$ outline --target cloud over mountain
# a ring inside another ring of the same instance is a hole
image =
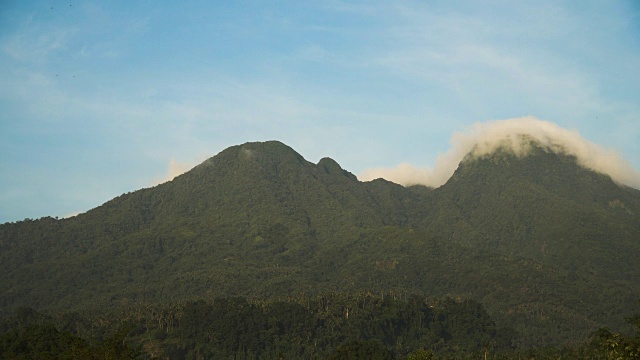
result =
[[[481,157],[492,153],[500,148],[513,152],[516,156],[526,156],[531,148],[531,141],[546,150],[575,157],[579,165],[591,170],[609,175],[615,182],[640,189],[640,173],[633,168],[613,150],[606,149],[585,139],[577,132],[563,128],[551,122],[530,116],[526,117],[477,123],[463,132],[454,133],[450,141],[452,147],[445,153],[439,155],[433,168],[418,168],[412,165],[403,163],[393,168],[375,168],[366,170],[358,176],[360,180],[365,181],[382,178],[407,186],[419,184],[437,188],[447,181],[468,153],[473,157]]]
[[[179,162],[172,158],[169,163],[166,175],[164,177],[155,179],[152,184],[153,186],[161,184],[165,182],[173,180],[175,177],[180,175],[191,169],[193,166],[192,164],[185,162]]]

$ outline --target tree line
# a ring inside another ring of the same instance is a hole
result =
[[[474,359],[482,358],[501,359],[534,358],[640,359],[640,331],[634,335],[615,333],[607,329],[601,329],[583,343],[557,348],[514,349],[514,343],[518,335],[513,329],[498,327],[480,304],[472,300],[450,299],[431,299],[420,295],[360,293],[356,294],[330,293],[311,296],[304,295],[276,300],[249,299],[238,297],[203,299],[171,304],[123,307],[110,314],[97,315],[73,313],[46,315],[29,308],[18,308],[14,315],[4,318],[0,323],[0,359],[219,359],[223,358],[242,359]],[[628,320],[640,330],[640,315]]]

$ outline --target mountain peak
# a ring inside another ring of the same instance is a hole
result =
[[[570,199],[574,202],[590,206],[597,204],[605,208],[613,201],[629,191],[637,193],[629,188],[618,185],[609,175],[589,169],[579,163],[579,159],[573,155],[544,148],[532,142],[526,152],[518,155],[508,148],[495,149],[492,153],[476,156],[472,153],[468,154],[443,188],[466,192],[472,198],[495,199],[507,193],[517,194],[521,196],[540,197],[543,193],[555,197]]]
[[[470,153],[476,157],[480,157],[493,154],[497,150],[509,152],[519,157],[541,154],[541,151],[554,153],[571,157],[582,167],[611,177],[616,183],[636,187],[640,186],[640,174],[631,167],[628,163],[612,150],[604,148],[583,138],[577,132],[562,128],[555,124],[530,117],[497,121],[475,125],[473,130],[465,134],[458,134],[454,140],[460,150],[467,149],[462,155]]]
[[[274,160],[282,161],[283,160],[304,161],[304,158],[298,153],[290,147],[279,141],[271,140],[273,141],[257,142],[248,142],[241,145],[233,146],[225,150],[220,154],[225,153],[235,154],[236,158],[240,160],[251,160],[255,161]]]
[[[357,177],[351,173],[344,169],[334,160],[330,158],[326,157],[320,160],[317,165],[320,170],[328,174],[333,175],[342,175],[347,177],[352,180],[356,180],[357,182]]]
[[[543,142],[527,134],[522,133],[520,134],[505,135],[502,139],[494,139],[490,141],[481,142],[477,142],[471,149],[463,159],[463,161],[468,161],[469,159],[478,158],[502,156],[509,156],[522,157],[532,155],[538,155],[544,152],[562,153],[566,153],[565,147],[559,144],[552,142]]]
[[[199,165],[193,168],[190,172],[197,172],[212,168],[229,168],[239,166],[241,167],[258,164],[264,165],[268,164],[285,163],[289,162],[295,164],[297,164],[305,162],[304,158],[298,153],[290,147],[279,141],[267,141],[265,142],[249,142],[239,145],[232,146],[225,149],[216,155],[208,159]]]
[[[365,170],[359,177],[364,180],[372,180],[379,177],[404,185],[420,184],[436,188],[444,185],[465,158],[481,157],[492,154],[497,150],[509,152],[519,157],[531,155],[531,150],[545,149],[545,151],[574,157],[576,162],[584,168],[603,174],[607,174],[616,183],[640,189],[640,173],[614,151],[600,146],[587,140],[574,131],[562,128],[556,124],[531,117],[501,120],[484,123],[477,123],[465,131],[454,134],[451,140],[452,147],[445,153],[439,155],[433,168],[418,168],[404,162],[393,168],[375,168]]]
[[[586,172],[591,172],[579,164],[575,156],[558,151],[548,149],[535,141],[531,140],[517,149],[510,146],[500,146],[488,152],[475,148],[464,157],[451,179],[465,177],[471,175],[477,176],[481,174],[499,178],[504,177],[519,177],[532,179],[547,174],[560,174],[575,173],[579,171]]]
[[[247,176],[257,176],[256,171],[260,171],[264,176],[265,173],[278,174],[295,173],[303,169],[313,172],[317,171],[334,176],[346,177],[351,180],[357,181],[357,176],[344,169],[334,160],[327,157],[321,159],[316,165],[308,161],[293,149],[280,141],[267,141],[265,142],[249,142],[239,145],[231,146],[192,169],[192,172],[197,173],[204,171],[214,174],[229,173],[240,174],[239,171]]]

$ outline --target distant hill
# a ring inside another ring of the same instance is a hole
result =
[[[227,149],[171,181],[154,187],[124,194],[88,212],[69,219],[44,218],[0,225],[0,312],[10,315],[17,306],[29,306],[46,311],[109,308],[140,303],[164,303],[170,301],[235,295],[266,298],[322,292],[368,292],[423,293],[435,297],[471,298],[481,302],[501,326],[511,327],[521,335],[521,345],[546,345],[581,339],[602,325],[624,330],[624,317],[634,312],[640,292],[640,191],[615,184],[607,176],[579,167],[574,158],[535,147],[528,156],[519,157],[505,150],[477,158],[468,155],[448,182],[439,188],[405,187],[380,179],[363,183],[329,157],[313,164],[284,144],[274,142],[241,144]]]

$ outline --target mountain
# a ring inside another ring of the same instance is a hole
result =
[[[550,266],[561,266],[574,272],[597,274],[604,277],[633,284],[640,278],[640,267],[632,266],[640,248],[640,204],[637,190],[613,183],[608,176],[590,171],[576,164],[575,158],[550,152],[537,148],[533,154],[520,158],[507,153],[495,154],[491,157],[464,161],[449,182],[437,190],[438,203],[434,207],[434,216],[446,221],[433,221],[426,226],[432,231],[444,230],[443,225],[457,222],[462,230],[451,235],[451,240],[465,245],[487,249],[511,256],[526,257]],[[622,269],[622,264],[631,265]]]
[[[624,303],[633,303],[638,297],[640,274],[637,257],[640,252],[640,204],[637,190],[615,184],[608,176],[588,170],[578,165],[573,157],[546,151],[537,146],[528,156],[519,157],[503,150],[480,159],[469,157],[463,161],[451,179],[443,186],[435,190],[430,216],[423,219],[419,225],[429,233],[441,234],[451,242],[467,248],[486,251],[519,262],[521,266],[509,270],[498,290],[495,286],[495,270],[480,266],[472,275],[491,290],[483,292],[476,290],[472,294],[500,318],[504,315],[530,314],[527,321],[512,325],[520,331],[531,331],[536,328],[538,333],[556,333],[545,329],[569,326],[565,331],[594,328],[596,324],[605,324],[624,313]],[[560,333],[539,340],[550,343]]]
[[[583,338],[601,325],[623,330],[624,318],[632,313],[640,294],[640,267],[635,259],[640,252],[640,191],[615,184],[609,177],[580,167],[574,158],[534,146],[528,156],[517,156],[504,149],[482,157],[467,156],[447,184],[435,189],[418,186],[405,187],[380,179],[363,183],[333,160],[325,157],[315,165],[284,144],[273,141],[232,146],[170,182],[120,196],[88,212],[69,219],[44,218],[0,225],[0,312],[9,314],[18,306],[28,306],[47,311],[95,309],[233,295],[266,298],[339,291],[358,292],[422,293],[435,297],[471,298],[482,302],[499,325],[511,327],[520,334],[521,346],[556,344]]]
[[[296,288],[253,286],[258,279],[286,278],[304,271],[300,267],[321,249],[339,245],[359,228],[375,228],[400,217],[402,187],[379,181],[365,186],[331,159],[323,159],[316,165],[306,161],[286,145],[276,142],[246,144],[227,149],[171,182],[118,197],[93,210],[73,218],[57,220],[49,218],[3,225],[0,234],[3,258],[2,307],[28,303],[38,308],[68,307],[78,302],[71,294],[78,290],[91,289],[92,302],[103,303],[112,299],[164,298],[205,289],[221,294],[246,293],[258,288],[261,295],[284,294]],[[64,298],[52,300],[47,292],[38,293],[44,287],[57,290]],[[24,293],[24,283],[45,285]],[[239,274],[247,274],[253,281],[235,281]],[[113,285],[106,298],[101,298],[104,287]],[[157,274],[171,273],[171,281]],[[54,274],[46,270],[60,269]],[[181,280],[188,277],[189,284]]]

